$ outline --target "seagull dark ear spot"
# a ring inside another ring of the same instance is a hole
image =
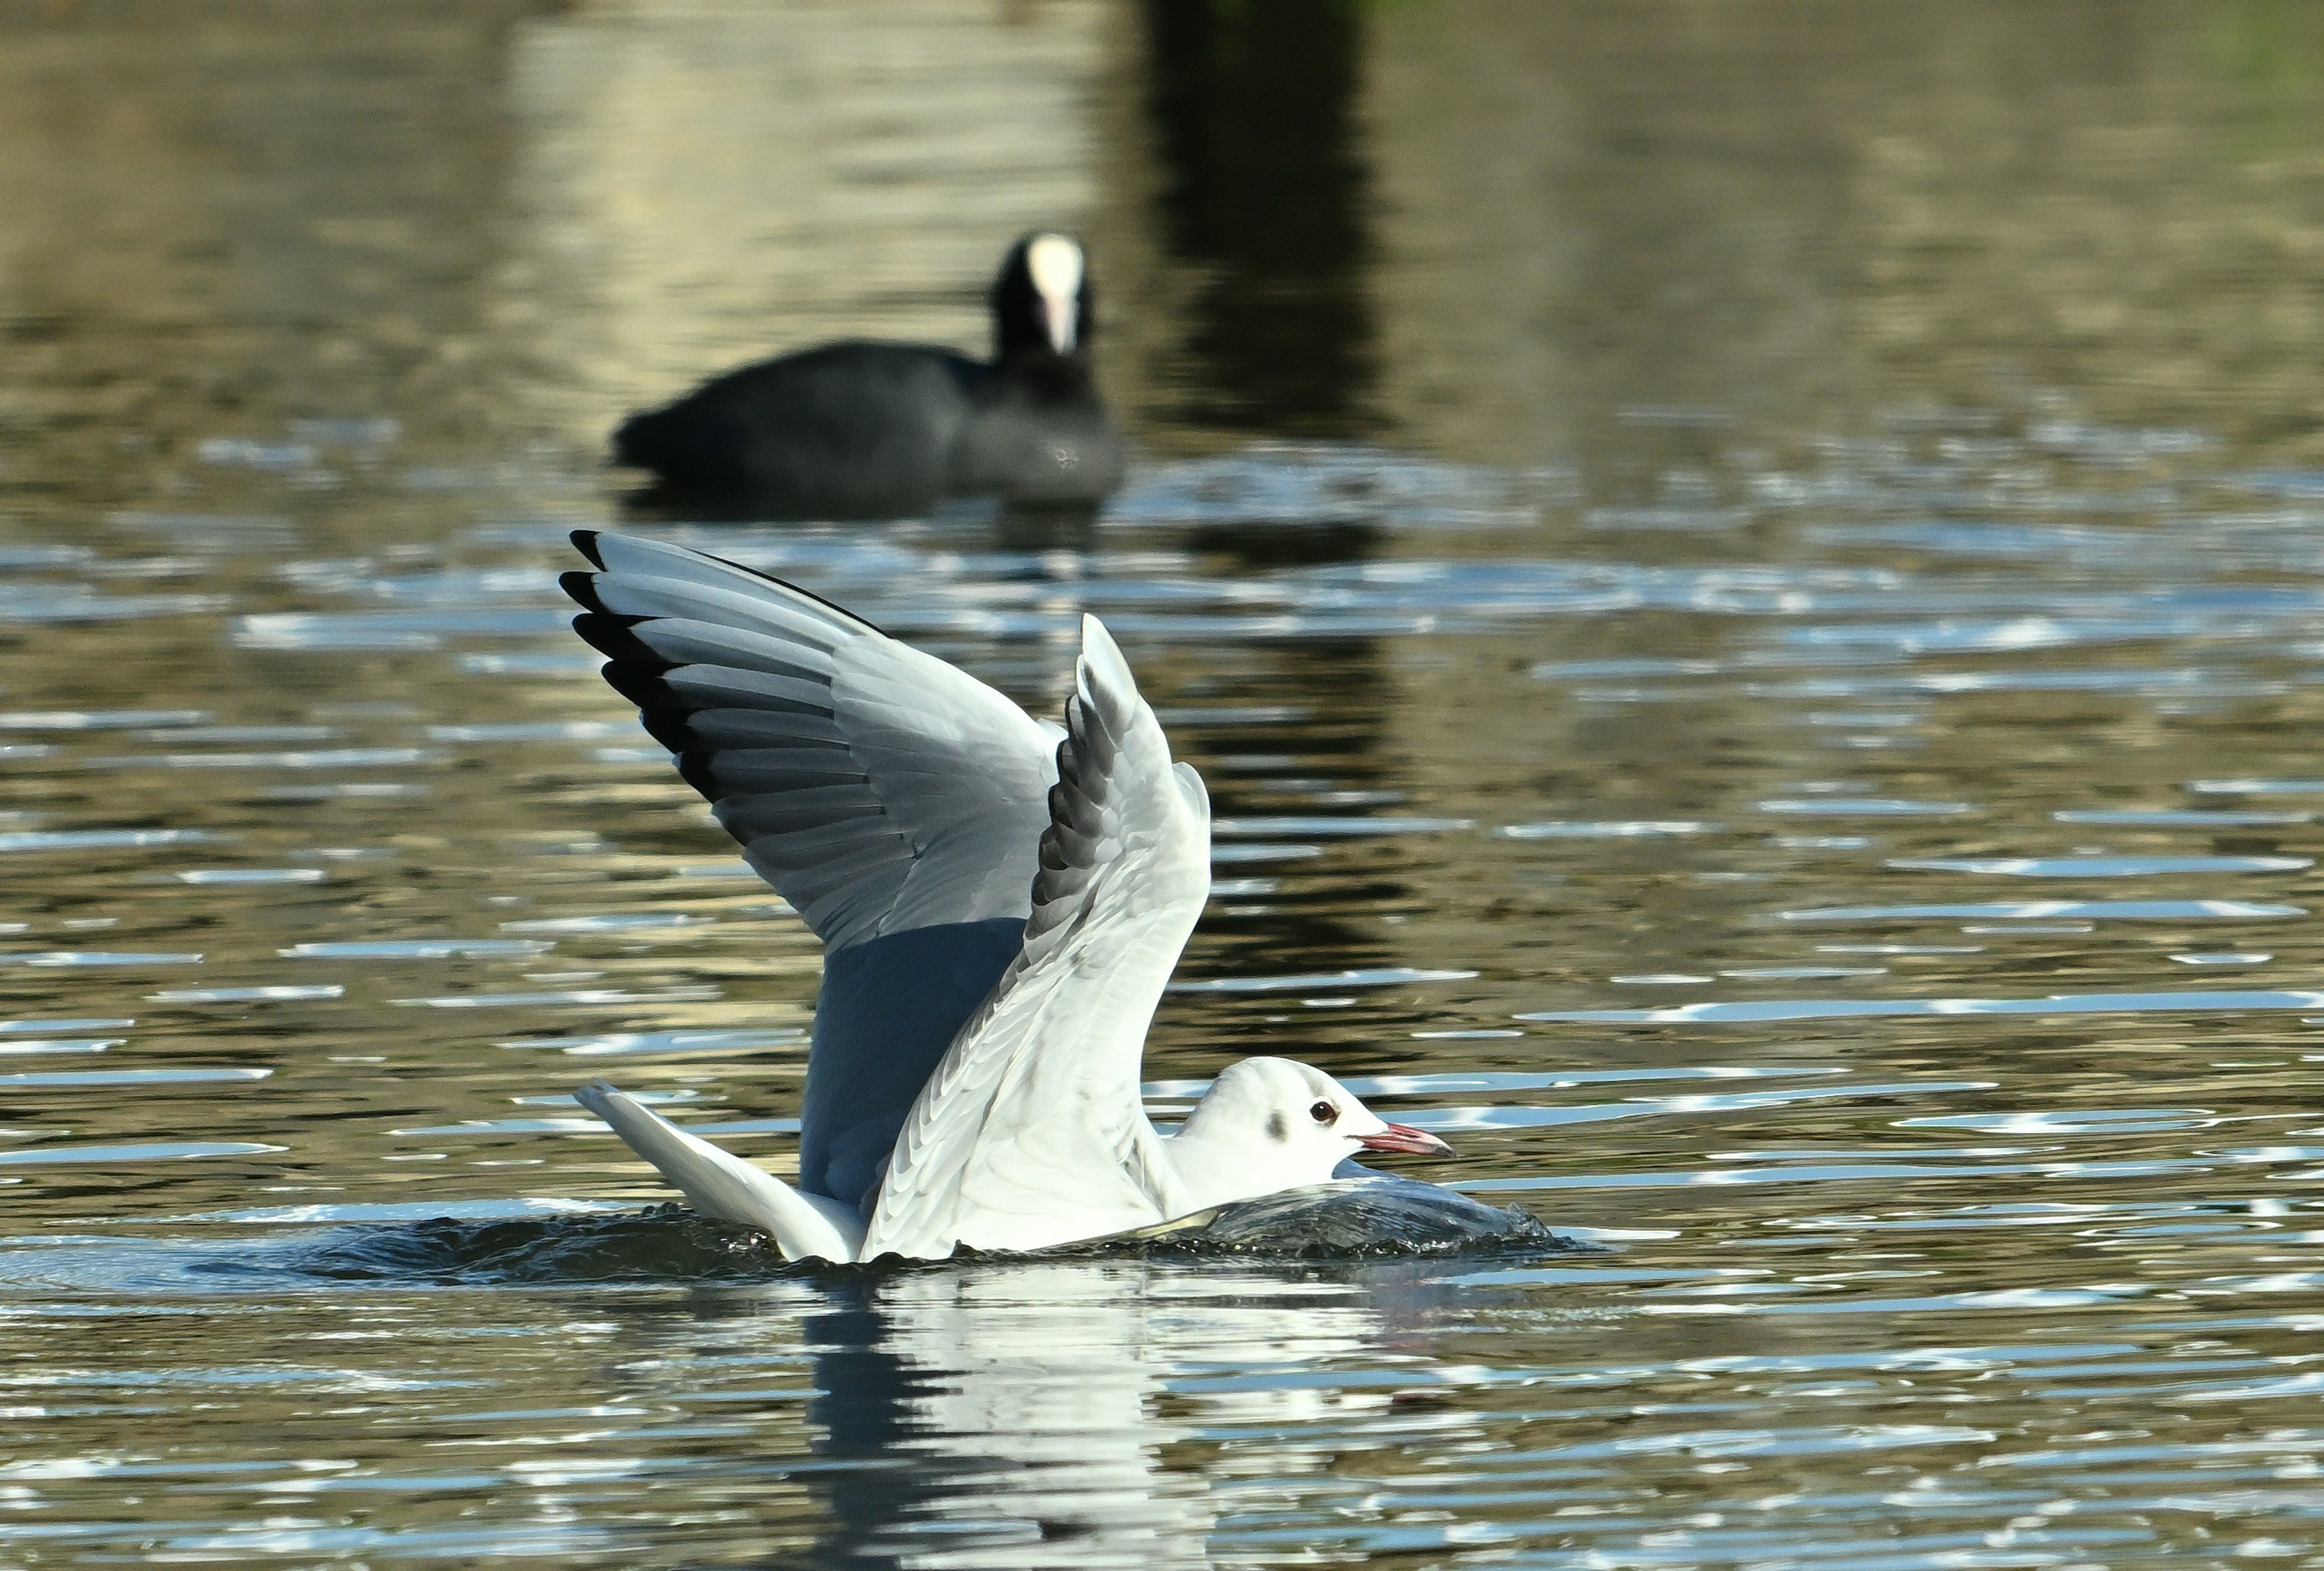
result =
[[[1269,1113],[1265,1128],[1269,1138],[1278,1143],[1287,1141],[1287,1127],[1283,1114],[1278,1110]]]

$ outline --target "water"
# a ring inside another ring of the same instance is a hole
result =
[[[1993,4],[1936,7],[802,7],[776,10],[70,6],[0,15],[0,1562],[696,1566],[2129,1566],[2324,1563],[2324,1136],[2317,815],[2324,810],[2324,321],[2310,308],[2324,36],[2301,6]],[[566,1093],[603,1073],[777,1168],[789,1152],[818,956],[597,679],[554,587],[568,529],[630,524],[780,570],[1052,712],[1084,607],[1105,615],[1217,804],[1219,880],[1147,1058],[1157,1117],[1246,1052],[1306,1057],[1462,1157],[1400,1166],[1600,1248],[1309,1261],[1153,1253],[817,1276],[783,1272],[749,1236],[638,1208],[668,1196]],[[595,457],[615,415],[754,350],[856,331],[979,340],[982,278],[1014,232],[1064,220],[1092,241],[1106,378],[1144,453],[1130,488],[1087,527],[954,511],[846,530],[632,517]]]

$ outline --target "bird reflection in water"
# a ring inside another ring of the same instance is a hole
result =
[[[808,1405],[816,1455],[833,1465],[814,1479],[831,1513],[825,1539],[791,1566],[1014,1567],[1208,1566],[1208,1539],[1220,1509],[1205,1470],[1171,1465],[1165,1451],[1204,1443],[1209,1425],[1299,1427],[1352,1405],[1389,1406],[1389,1391],[1347,1391],[1316,1380],[1316,1371],[1423,1328],[1453,1296],[1442,1263],[1404,1259],[1265,1271],[1175,1266],[1154,1261],[1001,1262],[833,1281],[831,1308],[806,1319],[818,1393]],[[1235,1371],[1231,1391],[1204,1389],[1217,1370]],[[1269,1366],[1294,1366],[1297,1378],[1268,1383]]]

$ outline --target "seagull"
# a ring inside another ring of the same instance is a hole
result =
[[[712,555],[647,539],[581,530],[572,539],[595,569],[563,575],[580,636],[609,658],[604,670],[762,875],[820,938],[826,956],[810,1042],[796,1185],[692,1135],[602,1080],[575,1095],[701,1212],[764,1230],[788,1260],[945,1259],[958,1250],[1024,1252],[1106,1237],[1327,1179],[1358,1151],[1452,1154],[1434,1134],[1383,1121],[1323,1070],[1282,1058],[1250,1058],[1224,1068],[1174,1132],[1159,1132],[1144,1114],[1139,1068],[1148,1022],[1209,894],[1210,812],[1200,775],[1173,758],[1160,725],[1102,622],[1088,615],[1063,726],[1038,721],[988,685],[803,589]]]

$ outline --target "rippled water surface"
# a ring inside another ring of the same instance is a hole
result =
[[[2324,1564],[2324,35],[2304,8],[2260,5],[1124,6],[171,6],[90,3],[0,12],[0,1565],[1237,1566],[1932,1567]],[[555,587],[572,527],[644,528],[790,577],[1053,714],[1086,609],[1104,616],[1216,805],[1216,896],[1148,1043],[1157,1117],[1248,1052],[1305,1057],[1462,1155],[1400,1169],[1528,1212],[1586,1250],[1302,1263],[1157,1253],[801,1276],[745,1234],[695,1222],[567,1093],[601,1074],[778,1169],[788,1162],[819,956],[596,676]],[[982,275],[1032,222],[1076,225],[1096,257],[1106,382],[1143,457],[1096,521],[943,514],[843,529],[640,513],[598,453],[618,413],[754,352],[853,331],[978,341]]]

